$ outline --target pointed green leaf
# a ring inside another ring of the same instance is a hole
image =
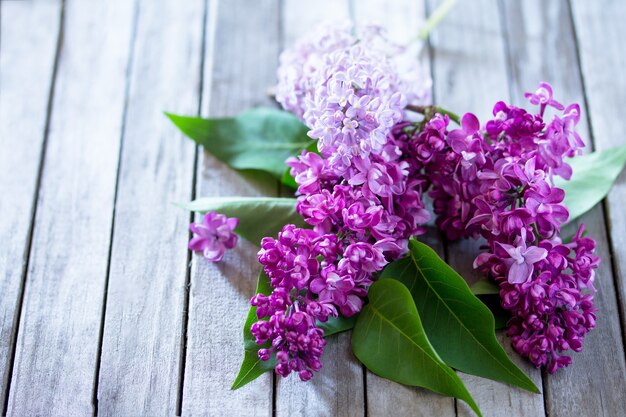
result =
[[[626,145],[618,148],[610,149],[581,156],[577,156],[567,161],[571,165],[573,172],[572,178],[567,182],[558,176],[555,180],[555,185],[565,191],[565,198],[564,202],[570,213],[570,222],[590,210],[606,196],[626,163]]]
[[[285,168],[284,161],[290,156],[298,154],[313,142],[307,135],[308,129],[297,117],[288,112],[276,109],[260,107],[243,112],[235,117],[207,119],[183,116],[167,113],[166,114],[174,124],[188,136],[216,157],[233,168],[240,170],[262,170],[270,173],[277,179],[281,179]]]
[[[429,342],[409,290],[402,283],[389,279],[376,281],[369,290],[369,301],[360,314],[352,334],[352,348],[355,355],[369,370],[382,377],[407,385],[424,387],[439,393],[464,400],[479,416],[481,412],[462,382],[453,370],[442,361]]]
[[[209,197],[198,199],[188,203],[179,204],[180,206],[189,210],[203,213],[214,211],[230,217],[237,217],[240,223],[234,231],[253,243],[259,244],[262,238],[268,236],[276,236],[285,224],[294,224],[300,227],[305,227],[304,219],[295,211],[296,199],[290,198],[256,197]]]
[[[233,383],[231,389],[237,389],[254,380],[267,371],[273,369],[276,363],[274,356],[267,361],[260,360],[257,353],[260,348],[270,348],[270,342],[263,345],[257,345],[255,339],[251,333],[250,328],[254,323],[258,321],[256,314],[257,307],[251,306],[243,328],[244,352],[244,358],[238,374]],[[257,285],[256,293],[261,293],[268,296],[272,291],[269,278],[264,271],[261,271]]]
[[[428,246],[411,238],[409,245],[409,256],[390,264],[383,272],[383,277],[397,279],[409,288],[421,317],[428,337],[435,349],[447,364],[460,371],[511,384],[533,392],[540,392],[535,385],[509,358],[496,339],[494,317],[490,311],[477,297],[473,295],[464,279],[449,266]]]

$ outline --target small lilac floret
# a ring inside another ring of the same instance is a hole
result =
[[[216,262],[221,261],[226,250],[231,249],[235,247],[238,239],[237,235],[233,232],[238,224],[238,218],[229,218],[222,214],[214,212],[209,212],[205,214],[201,223],[190,223],[190,229],[194,234],[188,245],[190,250],[202,253],[205,258],[212,262]]]

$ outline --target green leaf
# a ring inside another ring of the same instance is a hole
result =
[[[347,331],[353,328],[356,322],[358,316],[348,317],[340,316],[336,318],[330,316],[327,322],[318,322],[318,327],[324,330],[324,337],[326,337],[343,332]]]
[[[607,195],[626,163],[626,146],[575,157],[567,161],[571,165],[573,172],[572,178],[568,181],[559,177],[555,178],[555,185],[565,191],[565,198],[564,202],[570,213],[570,222],[590,210]]]
[[[290,113],[276,109],[260,107],[246,111],[235,117],[206,119],[195,117],[190,117],[166,113],[172,122],[188,136],[220,160],[237,170],[260,170],[270,172],[276,179],[281,180],[285,167],[284,162],[288,157],[299,153],[313,142],[307,135],[308,129],[297,117]]]
[[[355,355],[369,370],[382,377],[407,385],[424,387],[439,393],[464,400],[480,416],[480,410],[465,387],[463,383],[452,369],[444,363],[428,340],[418,313],[409,291],[402,283],[387,279],[375,282],[369,290],[369,301],[360,314],[352,334],[352,348]]]
[[[496,339],[494,317],[490,311],[477,297],[473,295],[464,279],[449,266],[428,246],[411,238],[409,245],[409,256],[390,264],[383,272],[382,277],[399,280],[409,288],[423,321],[426,334],[438,353],[448,365],[463,372],[512,384],[533,392],[540,392],[535,385],[509,358]]]
[[[240,369],[231,389],[237,389],[254,380],[264,373],[271,370],[275,367],[276,363],[274,355],[267,361],[263,361],[258,358],[258,350],[262,348],[270,348],[270,342],[269,341],[262,345],[257,345],[253,336],[250,331],[250,327],[259,320],[256,315],[257,307],[251,306],[245,322],[243,331],[244,349],[244,357]],[[318,326],[325,331],[325,337],[349,330],[353,328],[357,317],[346,318],[341,316],[337,318],[330,317],[327,322],[323,323],[318,322]],[[258,279],[256,293],[261,293],[265,295],[271,294],[272,290],[269,278],[262,269]]]
[[[257,345],[253,336],[250,331],[250,327],[258,320],[256,313],[257,307],[251,306],[243,328],[244,352],[244,358],[238,374],[230,388],[234,390],[239,388],[254,380],[267,371],[273,369],[276,364],[275,356],[266,361],[259,360],[257,353],[259,349],[271,347],[269,341],[262,345]],[[272,290],[269,279],[263,270],[261,271],[257,285],[256,293],[261,293],[265,295],[271,294]]]
[[[211,211],[218,212],[230,217],[236,217],[240,220],[235,232],[252,242],[258,244],[264,236],[275,236],[285,224],[294,224],[300,227],[306,226],[303,219],[295,210],[296,199],[290,198],[256,197],[207,197],[178,205],[184,208],[193,211],[204,213]]]
[[[498,285],[491,280],[485,278],[477,281],[469,287],[474,295],[498,294],[500,289],[499,289]]]

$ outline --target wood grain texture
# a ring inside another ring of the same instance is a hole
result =
[[[204,0],[178,1],[174,0],[146,1],[139,2],[139,13],[132,56],[128,104],[123,138],[115,216],[98,389],[98,415],[131,415],[140,410],[143,415],[174,415],[176,411],[179,380],[180,356],[188,254],[187,248],[189,213],[170,203],[190,200],[192,194],[195,145],[176,129],[163,114],[164,110],[180,114],[195,114],[199,106],[204,5]]]
[[[547,81],[552,85],[557,99],[563,103],[577,102],[584,106],[584,96],[581,75],[578,64],[575,36],[571,20],[566,17],[570,14],[567,0],[555,0],[547,1],[533,0],[521,2],[509,0],[501,0],[501,8],[509,68],[509,82],[512,100],[517,105],[527,105],[527,101],[522,95],[527,91],[533,91],[541,81]],[[582,134],[584,140],[589,140],[587,118],[582,116],[577,128]]]
[[[623,232],[626,225],[623,214],[623,203],[626,196],[626,177],[623,173],[606,200],[608,219],[604,218],[602,207],[597,207],[585,215],[569,229],[571,233],[580,222],[585,223],[586,229],[598,242],[597,252],[602,258],[602,264],[597,272],[595,304],[598,309],[597,328],[586,337],[582,353],[573,355],[574,363],[566,370],[546,378],[547,405],[550,416],[565,416],[573,414],[605,416],[626,415],[626,405],[622,398],[626,391],[623,332],[619,320],[619,307],[615,288],[624,297],[624,263],[626,259]],[[626,6],[617,2],[608,2],[604,8],[590,7],[586,2],[572,2],[575,27],[570,38],[577,32],[581,66],[588,106],[583,111],[591,116],[591,135],[596,149],[600,150],[626,144],[616,121],[621,119],[618,109],[613,107],[623,105],[626,76],[613,65],[625,65],[622,40],[626,31],[617,16],[626,16]],[[590,384],[594,389],[590,396]],[[613,276],[613,266],[617,276]]]
[[[624,53],[624,42],[626,31],[623,22],[626,17],[626,3],[618,1],[610,1],[600,8],[583,1],[571,1],[571,7],[578,43],[581,66],[584,82],[595,147],[599,151],[626,144],[626,138],[623,133],[622,110],[626,96],[626,74],[621,70],[626,64],[626,57]],[[622,172],[605,202],[614,266],[616,274],[616,285],[619,293],[622,335],[626,345],[626,233],[626,217],[623,213],[623,206],[626,199],[626,172]]]
[[[436,101],[453,111],[459,113],[470,111],[474,113],[483,121],[491,114],[491,108],[497,101],[507,97],[508,88],[505,48],[502,30],[499,22],[498,5],[495,0],[482,0],[475,2],[459,2],[432,35],[434,68],[434,93]],[[543,400],[541,395],[533,394],[504,384],[465,374],[460,374],[485,416],[536,416],[544,414]],[[479,277],[472,267],[473,260],[478,253],[479,241],[464,240],[448,244],[448,263],[468,280],[473,281]],[[509,354],[534,381],[537,385],[541,386],[541,374],[514,354],[508,342],[502,335],[498,338]],[[457,401],[458,415],[471,416],[474,414],[465,403]],[[439,2],[429,1],[429,9],[433,10]]]
[[[323,358],[324,368],[310,381],[303,384],[295,374],[285,379],[277,377],[276,416],[360,416],[364,414],[364,395],[362,366],[353,356],[350,344],[350,334],[343,334],[328,339]],[[286,49],[293,45],[301,36],[309,34],[321,23],[346,21],[349,17],[349,4],[347,0],[338,1],[332,0],[309,2],[286,0],[283,4],[282,18],[283,22],[283,36],[282,43]]]
[[[242,326],[249,308],[249,301],[254,293],[260,266],[256,260],[257,245],[241,239],[236,249],[227,253],[220,264],[212,264],[195,254],[192,262],[187,339],[187,349],[182,410],[182,415],[233,416],[268,416],[272,414],[273,380],[270,372],[248,385],[235,391],[229,389],[238,371],[243,354],[242,341]],[[235,114],[248,108],[260,105],[272,105],[272,101],[266,95],[267,88],[274,83],[279,50],[279,24],[280,12],[278,0],[259,2],[252,0],[210,1],[207,16],[206,54],[202,114],[215,117]],[[245,177],[233,171],[206,153],[199,156],[196,191],[198,196],[261,195],[275,195],[278,189],[277,184],[269,188],[260,185],[253,175]]]
[[[392,409],[397,415],[428,416],[455,416],[455,411],[454,399],[436,394],[428,390],[405,386],[380,377],[367,370],[367,410],[369,416],[387,416]],[[403,0],[390,3],[383,0],[354,1],[354,8],[355,22],[370,22],[382,25],[386,29],[389,39],[401,45],[406,45],[416,40],[418,32],[426,17],[426,5],[424,1]],[[425,236],[420,236],[420,240],[430,245],[443,257],[444,250],[440,234],[436,229],[431,227]],[[422,58],[426,66],[430,63],[428,51],[424,49]]]
[[[42,177],[16,352],[8,409],[8,415],[47,415],[82,416],[91,414],[100,322],[107,267],[120,139],[123,116],[126,72],[133,14],[133,2],[119,1],[100,3],[69,1],[65,4],[65,26],[51,115],[50,128]]]
[[[41,158],[45,141],[45,130],[48,117],[48,105],[51,88],[61,20],[61,1],[44,2],[1,2],[0,8],[0,188],[2,195],[0,199],[0,238],[3,243],[0,252],[0,370],[0,410],[4,405],[9,381],[13,347],[18,323],[18,312],[29,248],[31,225],[35,206]],[[25,49],[32,53],[24,53]]]

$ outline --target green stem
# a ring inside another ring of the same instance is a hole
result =
[[[431,118],[434,114],[438,113],[449,116],[449,118],[457,124],[461,126],[461,118],[457,114],[435,105],[425,106],[407,105],[405,108],[410,111],[425,115],[427,118]]]
[[[535,246],[538,245],[539,242],[541,237],[538,230],[536,223],[533,223],[532,226],[535,236]]]
[[[447,0],[434,11],[430,16],[418,34],[418,39],[422,40],[426,40],[430,33],[444,18],[449,12],[455,4],[457,0]]]

